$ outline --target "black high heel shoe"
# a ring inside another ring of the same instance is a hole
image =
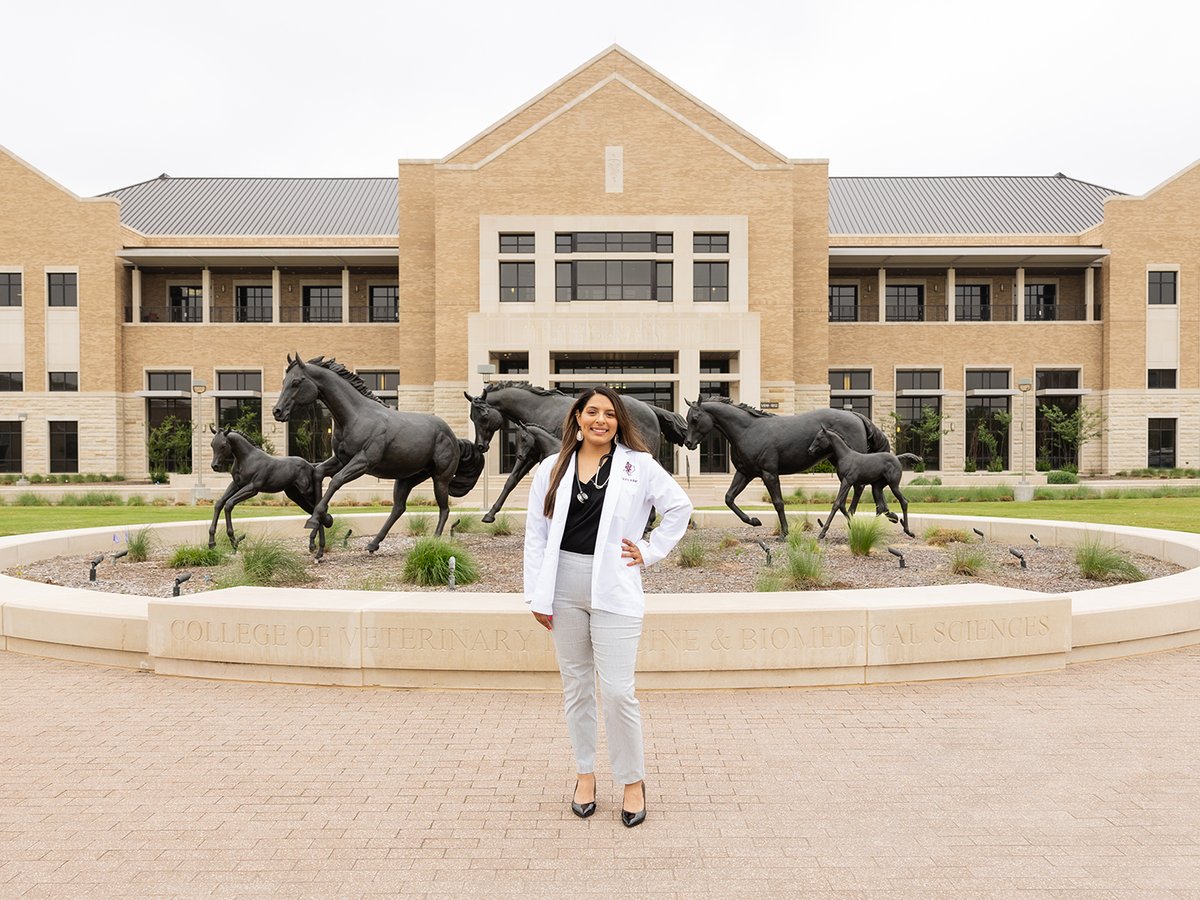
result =
[[[632,828],[642,823],[646,817],[646,803],[645,784],[643,779],[641,786],[643,797],[643,809],[636,812],[630,812],[622,808],[621,813],[621,820],[623,825],[628,828]]]
[[[577,816],[581,818],[586,818],[594,814],[596,810],[596,805],[595,800],[585,803],[579,803],[574,801],[574,792],[572,796],[571,808],[572,812]],[[576,791],[579,783],[577,778],[576,787]]]

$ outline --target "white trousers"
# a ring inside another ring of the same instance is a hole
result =
[[[644,759],[642,729],[639,705],[634,692],[634,669],[643,620],[592,608],[590,595],[593,556],[560,551],[554,599],[552,633],[563,684],[565,715],[579,774],[594,772],[597,737],[597,709],[595,686],[599,676],[610,762],[614,779],[621,784],[631,784],[644,779]]]

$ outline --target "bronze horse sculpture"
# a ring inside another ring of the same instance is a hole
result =
[[[753,526],[762,525],[758,517],[750,517],[736,505],[735,499],[754,477],[762,478],[779,519],[780,536],[786,537],[788,529],[779,476],[803,472],[830,455],[831,449],[815,453],[810,449],[818,431],[823,427],[838,431],[851,447],[864,453],[891,450],[887,437],[874,423],[860,414],[838,409],[824,408],[797,415],[779,416],[721,397],[687,401],[687,447],[692,450],[715,429],[728,439],[735,474],[725,496],[726,505],[744,522]],[[877,507],[882,501],[882,491],[876,494]]]
[[[864,485],[872,486],[876,500],[876,515],[884,515],[895,524],[899,520],[881,504],[883,486],[887,486],[900,504],[902,511],[901,528],[907,536],[915,537],[908,525],[908,504],[900,489],[900,482],[903,472],[902,460],[920,461],[920,457],[910,453],[896,455],[888,451],[862,453],[852,449],[837,431],[822,426],[807,450],[811,455],[831,453],[840,482],[840,486],[827,521],[823,524],[817,540],[824,538],[839,509],[849,522],[854,513]],[[852,488],[856,492],[849,512],[844,504]]]
[[[536,464],[559,451],[561,444],[560,438],[537,425],[522,423],[517,423],[516,457],[513,468],[495,502],[482,518],[483,523],[491,523],[511,492]]]
[[[286,422],[296,406],[308,404],[319,398],[328,408],[336,424],[335,455],[315,467],[319,483],[330,476],[330,484],[318,501],[305,527],[318,528],[334,495],[346,483],[365,474],[395,480],[392,511],[377,535],[367,545],[368,552],[375,552],[394,524],[403,515],[410,492],[417,485],[431,478],[439,513],[435,534],[441,536],[449,515],[449,497],[466,495],[474,486],[483,470],[484,456],[471,442],[459,439],[445,421],[434,415],[396,411],[382,402],[358,376],[333,359],[318,358],[305,362],[297,355],[289,358],[281,393],[272,413],[277,421]]]
[[[229,427],[217,429],[210,423],[213,471],[230,471],[232,478],[230,486],[215,504],[209,531],[208,548],[214,548],[216,530],[222,509],[225,513],[227,536],[235,552],[239,543],[232,524],[231,513],[237,504],[263,492],[273,493],[282,491],[290,500],[312,515],[320,493],[320,483],[313,464],[299,457],[275,457],[258,448],[245,436]],[[323,557],[325,545],[325,528],[332,525],[332,518],[326,513],[310,536],[309,553],[313,552],[316,543],[316,560]]]

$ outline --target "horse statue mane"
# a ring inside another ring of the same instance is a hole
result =
[[[709,396],[700,398],[703,400],[723,403],[740,409],[756,417],[774,417],[776,414],[767,412],[744,403],[734,403],[730,398],[723,396]]]
[[[342,364],[337,362],[335,358],[326,359],[322,356],[307,361],[306,365],[313,365],[321,367],[337,375],[347,382],[364,396],[382,405],[386,405],[383,400],[374,394],[357,373],[348,369]],[[288,371],[299,362],[299,354],[295,358],[289,360]]]
[[[568,396],[561,391],[554,389],[549,389],[534,385],[525,379],[520,381],[491,381],[485,384],[481,397],[485,397],[491,392],[506,388],[513,388],[525,390],[539,396]]]

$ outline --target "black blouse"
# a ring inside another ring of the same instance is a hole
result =
[[[602,458],[595,475],[588,480],[581,483],[577,477],[571,490],[568,513],[559,550],[579,554],[594,555],[604,497],[611,473],[612,454],[607,454]],[[576,457],[576,474],[579,461]]]

